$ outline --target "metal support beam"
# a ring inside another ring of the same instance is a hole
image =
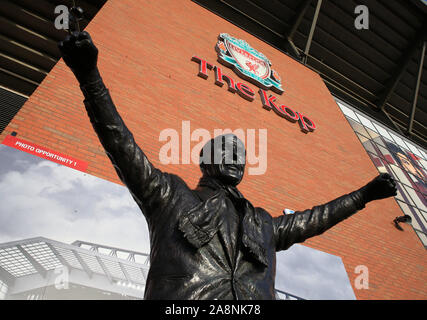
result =
[[[13,285],[15,281],[15,277],[3,268],[0,265],[0,280],[4,282],[9,287]]]
[[[418,48],[421,41],[425,40],[427,32],[427,23],[424,23],[421,29],[417,33],[414,40],[410,44],[404,52],[402,56],[398,62],[396,68],[392,74],[392,76],[387,83],[383,91],[378,100],[377,106],[380,110],[384,110],[385,105],[394,91],[397,85],[411,60],[412,57]]]
[[[306,0],[302,2],[301,2],[297,9],[297,12],[290,24],[290,27],[286,33],[285,36],[287,39],[292,41],[295,34],[304,17],[305,14],[312,1],[313,0]]]
[[[404,136],[404,133],[397,124],[385,110],[383,109],[384,110],[380,110],[389,120],[397,131],[399,133],[403,136]]]
[[[38,273],[42,275],[43,278],[46,278],[47,272],[47,270],[38,262],[20,245],[15,246],[18,248],[18,249],[32,265],[37,271]]]
[[[314,32],[316,27],[317,21],[319,14],[322,2],[322,0],[318,0],[315,12],[310,30],[306,45],[304,52],[304,64],[308,63],[307,62],[307,56],[308,56],[311,45]]]
[[[295,58],[299,60],[301,59],[301,55],[300,51],[291,39],[286,39],[285,48],[288,53]]]
[[[313,0],[305,0],[300,3],[296,10],[296,14],[290,23],[290,27],[285,31],[284,36],[286,43],[286,51],[297,59],[301,59],[301,55],[299,50],[294,43],[293,40],[295,34],[304,17],[306,12],[312,1]]]
[[[110,283],[113,283],[113,280],[109,271],[105,265],[100,257],[96,256],[96,258],[99,264],[103,270]]]
[[[411,135],[412,133],[413,125],[415,114],[417,104],[419,88],[420,86],[422,72],[424,61],[425,54],[426,50],[426,41],[424,41],[422,47],[420,59],[418,72],[416,85],[415,88],[412,106],[411,114],[409,119],[408,130],[408,134]]]
[[[132,282],[132,280],[129,274],[126,269],[122,264],[122,263],[119,262],[119,263],[121,270],[125,276],[125,277],[128,282]]]
[[[84,261],[79,254],[79,253],[74,250],[72,250],[73,253],[79,262],[82,267],[83,270],[85,271],[89,278],[92,278],[93,272],[89,267]]]
[[[302,298],[301,297],[297,296],[291,294],[278,289],[275,289],[276,295],[280,294],[279,293],[285,296],[285,300],[306,300]]]
[[[56,249],[53,245],[48,242],[45,242],[45,243],[50,249],[54,254],[57,259],[65,266],[67,267],[71,273],[72,267],[64,258]]]
[[[145,283],[146,281],[148,276],[148,272],[147,272],[142,268],[140,268],[140,270],[143,276],[144,280]]]

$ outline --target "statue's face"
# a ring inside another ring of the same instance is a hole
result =
[[[217,137],[208,142],[203,148],[203,152],[201,154],[201,168],[203,173],[209,176],[214,177],[226,184],[232,185],[234,186],[240,183],[243,178],[245,166],[245,160],[246,152],[242,141],[232,134],[225,134]]]
[[[229,184],[234,186],[240,183],[243,178],[245,166],[245,154],[240,154],[234,151],[232,156],[235,160],[231,163],[226,162],[226,156],[224,156],[220,165],[218,169],[220,175],[219,179],[220,178],[224,183]]]

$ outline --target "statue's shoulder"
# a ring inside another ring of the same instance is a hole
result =
[[[187,184],[181,177],[176,174],[167,172],[162,172],[163,176],[170,182],[171,188],[172,188],[176,191],[181,191],[186,192],[184,191],[192,192],[191,188],[187,185]]]
[[[273,218],[271,214],[263,208],[261,207],[255,207],[255,212],[266,222],[271,222]]]

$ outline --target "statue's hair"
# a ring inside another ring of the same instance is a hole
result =
[[[231,146],[233,149],[231,155],[240,152],[246,153],[245,147],[243,143],[236,135],[232,134],[224,134],[216,137],[207,142],[200,151],[199,164],[202,172],[205,173],[208,167],[212,167],[215,165],[222,163],[226,148]],[[232,140],[232,144],[230,143]],[[233,159],[230,160],[233,161]]]

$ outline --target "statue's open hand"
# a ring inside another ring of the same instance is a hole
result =
[[[64,40],[58,43],[59,49],[64,60],[67,65],[73,72],[80,83],[84,83],[90,73],[97,69],[98,49],[94,44],[88,32],[85,31],[81,32],[74,32],[66,37]]]
[[[378,176],[361,189],[367,201],[377,200],[386,198],[397,195],[396,183],[392,177],[388,173],[383,173]]]

